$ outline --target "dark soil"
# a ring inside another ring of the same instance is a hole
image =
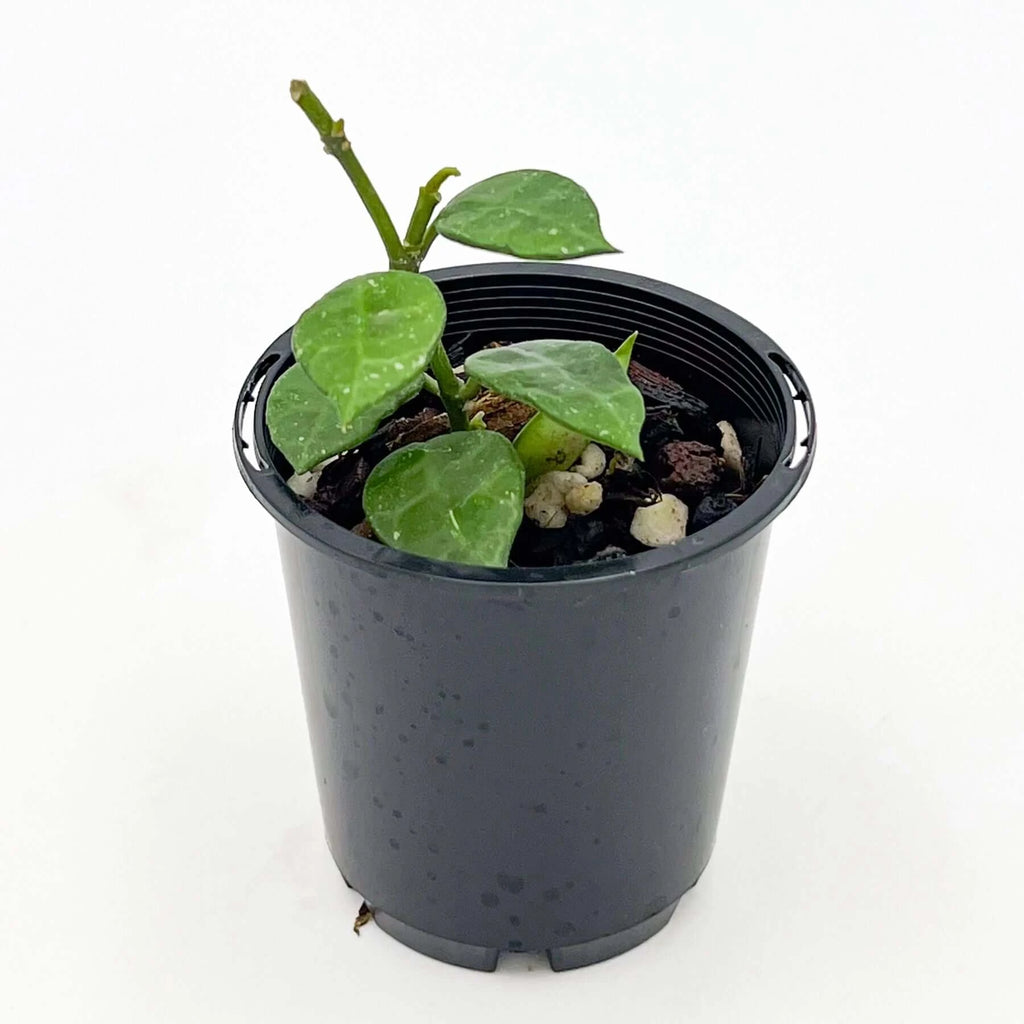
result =
[[[724,465],[716,416],[706,403],[667,378],[635,362],[630,365],[630,377],[644,396],[648,414],[640,437],[647,459],[644,464],[607,450],[608,466],[599,479],[605,495],[601,506],[589,516],[571,515],[561,529],[542,529],[525,517],[511,551],[510,565],[524,567],[553,566],[618,558],[648,550],[631,536],[630,527],[636,507],[656,501],[661,493],[673,493],[689,506],[688,535],[705,528],[737,508],[749,492],[752,473],[747,472],[748,487],[742,490],[739,478]],[[406,407],[402,416],[391,419],[357,450],[343,455],[323,469],[310,505],[333,521],[364,536],[373,536],[363,516],[361,500],[363,486],[370,470],[390,452],[412,442],[427,440],[448,430],[448,418],[437,401],[425,395]],[[512,439],[533,413],[530,407],[484,392],[469,407],[470,414],[482,413],[487,426]],[[745,452],[745,462],[753,462]]]

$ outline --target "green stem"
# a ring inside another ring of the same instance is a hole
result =
[[[422,388],[432,395],[439,398],[441,394],[438,382],[428,374],[424,373],[422,376]]]
[[[471,400],[477,396],[482,389],[482,384],[478,381],[474,379],[470,379],[459,389],[459,397],[461,401],[466,402]]]
[[[384,244],[391,269],[416,269],[418,264],[417,254],[410,254],[401,243],[393,222],[380,197],[353,151],[345,133],[343,121],[333,119],[319,99],[304,80],[292,80],[290,95],[319,133],[326,152],[335,157],[342,166],[371,217]]]
[[[418,199],[411,217],[404,241],[405,247],[416,249],[418,253],[431,215],[441,199],[440,188],[448,178],[461,175],[457,168],[445,167],[438,171],[424,186],[420,187]]]
[[[422,262],[438,234],[435,224],[431,223],[425,232],[422,240],[419,246],[418,254],[420,262]]]
[[[450,427],[454,431],[468,429],[468,422],[459,392],[462,384],[455,374],[446,351],[440,342],[437,347],[431,363],[431,368],[439,386],[440,397],[448,414]]]

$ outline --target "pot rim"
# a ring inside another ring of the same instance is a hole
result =
[[[605,580],[668,569],[687,570],[733,549],[769,525],[799,492],[810,470],[816,448],[816,419],[813,403],[804,380],[785,352],[764,332],[726,308],[696,293],[650,278],[601,267],[547,263],[496,262],[443,268],[426,273],[434,282],[479,278],[482,284],[491,278],[538,274],[624,286],[680,304],[733,333],[756,358],[775,385],[786,424],[779,458],[754,492],[739,507],[715,523],[673,545],[609,561],[540,568],[492,568],[445,562],[403,552],[358,536],[308,507],[290,488],[272,464],[265,412],[267,395],[276,379],[291,365],[290,328],[269,346],[248,374],[236,402],[233,435],[236,463],[250,491],[283,528],[326,554],[349,561],[373,573],[410,572],[448,580],[490,584],[565,583]],[[257,465],[242,434],[250,405]],[[802,405],[807,424],[807,437],[797,442],[796,402]],[[793,465],[794,455],[800,447],[807,449],[799,464]]]

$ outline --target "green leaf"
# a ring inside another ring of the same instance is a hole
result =
[[[339,285],[302,314],[292,333],[292,346],[297,359],[315,386],[336,402],[340,422],[354,431],[357,421],[390,401],[396,407],[392,395],[406,391],[413,381],[418,382],[443,332],[446,314],[445,303],[436,285],[423,275],[402,271],[388,271],[359,276]]]
[[[355,447],[372,434],[381,420],[415,395],[421,386],[419,380],[390,395],[378,405],[361,414],[346,428],[341,423],[335,403],[320,391],[297,363],[285,371],[275,383],[267,401],[266,420],[273,443],[286,457],[297,473],[306,472],[327,458]]]
[[[601,344],[589,341],[539,340],[479,351],[466,359],[466,371],[493,390],[530,405],[564,427],[585,437],[642,459],[639,436],[645,413],[643,397],[631,382],[616,356]]]
[[[509,552],[523,514],[524,470],[509,440],[490,430],[470,430],[442,435],[426,442],[410,444],[390,454],[372,470],[366,482],[363,497],[364,510],[377,536],[390,547],[439,560],[495,567],[507,566]]]
[[[457,195],[441,210],[434,222],[438,233],[452,240],[476,247],[530,259],[560,260],[619,251],[602,236],[597,208],[586,191],[570,179],[552,172],[539,170],[518,170],[493,176],[466,189]]]
[[[589,442],[586,437],[562,426],[542,413],[536,413],[524,426],[515,438],[514,446],[523,463],[528,482],[548,471],[567,470],[577,461]],[[627,371],[638,332],[633,332],[619,347],[614,354],[620,365]]]
[[[635,331],[615,350],[614,355],[624,370],[628,371],[634,346],[638,336],[638,331]]]

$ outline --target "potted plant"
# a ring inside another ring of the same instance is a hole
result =
[[[706,299],[660,282],[565,261],[611,251],[588,193],[563,176],[534,170],[499,174],[465,190],[441,208],[440,186],[458,171],[445,167],[421,188],[407,231],[401,239],[345,133],[304,82],[293,82],[292,96],[345,170],[383,239],[389,267],[345,282],[312,305],[263,355],[248,375],[236,405],[234,450],[246,484],[276,520],[328,844],[343,875],[384,930],[427,955],[466,966],[493,970],[500,951],[545,950],[555,970],[592,963],[630,949],[661,928],[706,865],[712,847],[771,522],[807,478],[814,442],[814,413],[801,376],[778,346],[746,321]],[[490,264],[419,273],[423,258],[438,236],[539,262]],[[807,416],[807,438],[798,440],[798,408]]]

